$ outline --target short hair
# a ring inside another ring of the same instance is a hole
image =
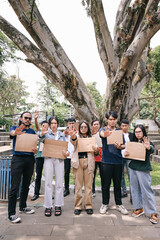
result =
[[[71,117],[72,118],[68,118],[67,121],[68,122],[76,122],[75,118]]]
[[[118,118],[117,112],[113,111],[108,111],[110,112],[107,112],[105,116],[107,119],[111,116],[116,119]]]
[[[93,126],[93,123],[97,121],[99,122],[100,125],[100,123],[98,119],[94,119],[93,121],[92,119],[91,126]]]
[[[51,125],[51,121],[54,120],[58,121],[57,122],[57,126],[59,123],[59,121],[57,117],[55,116],[51,116],[53,117],[50,117],[49,121],[49,125]]]
[[[41,122],[41,125],[45,123],[49,124],[50,123],[46,120],[45,120]]]
[[[121,125],[123,123],[129,125],[129,121],[126,119],[122,119],[121,121]]]

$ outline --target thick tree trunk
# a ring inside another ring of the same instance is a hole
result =
[[[102,0],[84,0],[83,3],[86,3],[93,22],[99,55],[103,63],[107,78],[106,101],[106,110],[117,110],[119,117],[119,121],[123,118],[127,118],[131,120],[138,109],[137,103],[138,97],[143,87],[149,78],[149,72],[146,65],[147,49],[150,40],[160,28],[160,9],[158,8],[159,0],[137,0],[133,1],[121,0],[119,5],[114,28],[114,39],[112,40],[104,12]],[[37,47],[9,23],[0,16],[0,27],[9,38],[16,43],[18,47],[22,50],[27,57],[27,61],[32,63],[40,69],[52,83],[56,85],[66,98],[75,108],[80,118],[83,118],[89,121],[98,116],[95,104],[88,91],[81,77],[57,40],[46,24],[39,11],[34,1],[24,0],[8,0],[18,17],[20,21],[36,43]]]

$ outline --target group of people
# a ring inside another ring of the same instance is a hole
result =
[[[93,209],[92,198],[95,197],[95,179],[97,166],[99,167],[101,180],[102,196],[102,204],[100,208],[100,214],[105,214],[109,209],[114,209],[124,214],[128,214],[127,210],[122,204],[122,199],[127,193],[124,181],[124,164],[126,163],[129,170],[130,192],[134,210],[132,214],[133,217],[138,217],[144,213],[149,216],[150,222],[157,223],[158,219],[154,194],[151,185],[151,180],[150,171],[152,170],[150,162],[150,155],[154,150],[153,144],[148,139],[144,126],[140,124],[135,126],[133,133],[129,133],[129,122],[124,119],[121,123],[121,128],[123,132],[123,143],[121,144],[115,141],[114,144],[108,144],[107,139],[112,133],[112,131],[118,131],[117,124],[117,113],[113,111],[108,112],[106,115],[107,126],[100,128],[100,122],[96,119],[91,122],[91,129],[88,122],[84,120],[79,123],[78,130],[75,127],[76,120],[73,118],[68,119],[68,127],[64,133],[58,130],[58,121],[57,117],[52,117],[47,121],[42,122],[41,130],[37,132],[39,138],[38,149],[33,149],[32,152],[19,152],[15,151],[16,136],[27,133],[32,134],[36,134],[34,130],[30,128],[32,117],[31,113],[27,111],[21,114],[19,126],[11,126],[10,135],[13,140],[13,158],[11,164],[11,188],[8,201],[8,218],[13,224],[21,221],[20,217],[16,215],[16,202],[18,189],[22,177],[19,211],[21,213],[33,214],[34,210],[27,207],[26,203],[31,179],[33,172],[35,159],[33,154],[36,154],[36,174],[35,193],[31,200],[35,200],[39,197],[40,185],[40,181],[42,173],[43,163],[44,165],[45,189],[44,197],[45,217],[51,217],[53,210],[53,201],[52,184],[54,174],[55,176],[54,214],[59,217],[62,213],[62,207],[64,204],[64,197],[70,194],[69,187],[69,176],[71,165],[73,169],[75,188],[74,214],[79,215],[83,209],[83,201],[82,188],[84,180],[85,197],[84,198],[84,207],[87,214],[93,214]],[[43,153],[41,145],[46,139],[50,139],[62,141],[68,141],[68,150],[62,152],[64,159],[60,159],[49,157],[43,158]],[[146,150],[145,161],[140,161],[129,158],[130,153],[125,148],[127,141],[142,142]],[[92,136],[99,140],[97,144],[92,146],[92,151],[78,151],[78,140],[81,138],[91,138]],[[113,179],[115,206],[109,207],[110,195],[110,186]],[[65,190],[63,190],[64,167],[65,169]]]

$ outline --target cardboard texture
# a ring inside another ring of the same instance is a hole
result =
[[[78,138],[78,152],[94,152],[93,148],[92,147],[92,146],[96,146],[96,141],[95,137],[91,137],[87,138]]]
[[[30,134],[24,133],[26,134],[18,135],[17,134],[16,140],[15,151],[30,152],[32,152],[32,149],[36,149],[37,147],[38,136],[35,134]]]
[[[141,161],[145,161],[145,158],[146,150],[143,144],[142,143],[134,142],[127,142],[126,145],[126,149],[129,153],[129,155],[125,157],[125,158],[137,160]]]
[[[97,146],[102,148],[102,141],[99,135],[99,132],[98,132],[91,137],[95,137],[97,145],[99,145]]]
[[[66,152],[67,152],[68,146],[68,142],[64,141],[60,141],[51,139],[45,139],[44,144],[43,157],[48,157],[61,159],[65,159],[65,157],[62,152],[64,150]]]
[[[112,132],[110,136],[108,137],[107,138],[107,144],[115,144],[115,142],[120,143],[118,144],[123,144],[123,134],[122,130],[113,130],[115,131],[110,131]]]

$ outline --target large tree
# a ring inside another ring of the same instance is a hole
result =
[[[103,7],[102,0],[83,0],[83,4],[86,5],[88,14],[90,15],[93,22],[99,54],[105,69],[107,82],[106,97],[106,106],[107,110],[113,109],[118,111],[119,118],[128,118],[130,121],[138,109],[137,100],[142,88],[148,80],[150,76],[146,66],[146,59],[148,52],[148,45],[150,40],[160,28],[160,14],[158,6],[160,0],[135,0],[133,4],[131,0],[121,0],[119,5],[115,22],[114,35],[114,39],[111,38]],[[95,103],[82,79],[80,75],[66,54],[62,47],[45,22],[38,9],[35,0],[8,0],[18,17],[20,21],[36,43],[34,44],[14,27],[2,17],[0,17],[0,27],[5,34],[20,48],[27,57],[27,61],[32,63],[38,67],[64,95],[69,102],[74,106],[80,117],[90,121],[93,118],[98,116]]]

